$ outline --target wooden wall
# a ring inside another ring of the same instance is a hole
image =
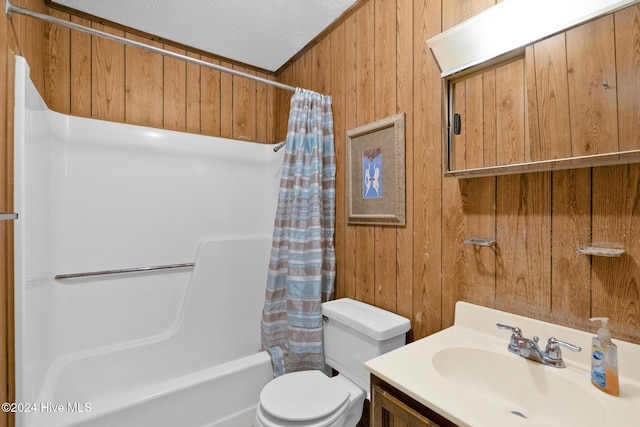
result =
[[[441,119],[442,111],[440,74],[423,41],[495,4],[495,0],[368,0],[275,78],[288,84],[332,95],[338,160],[336,246],[338,260],[337,295],[356,298],[410,317],[415,340],[452,325],[455,301],[463,300],[588,330],[587,317],[609,315],[614,336],[640,343],[640,220],[640,166],[617,166],[461,180],[442,177]],[[52,109],[76,115],[274,144],[285,137],[290,94],[272,87],[75,32],[47,25],[30,18],[15,16],[9,21],[0,14],[0,130],[0,211],[12,211],[12,160],[13,52],[27,56],[36,85]],[[345,204],[345,131],[397,113],[406,113],[406,169],[407,227],[347,226]],[[12,225],[0,222],[0,259],[3,269],[0,278],[0,365],[0,401],[12,401],[12,318]],[[589,257],[575,253],[576,245],[621,244],[628,254],[616,259]],[[496,238],[497,247],[479,249],[461,244],[469,237]],[[57,16],[133,38],[139,37],[55,11]],[[14,3],[36,10],[45,10],[41,0],[22,0]],[[0,426],[10,424],[10,418],[0,416]],[[186,54],[214,61],[191,51]]]
[[[106,120],[263,143],[274,143],[274,121],[273,110],[275,93],[280,90],[266,84],[214,70],[178,59],[167,57],[132,46],[48,24],[45,30],[48,43],[45,98],[50,108],[60,112]],[[50,10],[52,15],[130,39],[264,78],[273,79],[273,76],[160,43],[61,12]]]
[[[394,311],[411,318],[415,336],[420,337],[442,329],[441,214],[442,176],[440,146],[432,143],[440,137],[440,80],[434,77],[439,73],[425,51],[424,40],[440,32],[440,1],[368,1],[318,44],[282,73],[281,79],[284,83],[301,86],[332,95],[337,159],[338,159],[336,244],[337,260],[337,295],[351,297]],[[348,130],[402,111],[406,114],[406,153],[407,227],[351,226],[346,225],[345,190],[345,134]],[[282,117],[286,115],[287,107],[282,103]]]
[[[337,293],[392,310],[411,319],[415,340],[452,325],[455,301],[462,300],[587,330],[590,316],[610,316],[614,336],[640,344],[640,202],[640,165],[616,166],[460,180],[442,177],[441,86],[439,71],[424,41],[495,4],[495,0],[370,0],[282,73],[280,80],[332,95],[338,160],[336,249],[338,258]],[[400,112],[406,113],[407,227],[347,225],[345,205],[345,131]],[[622,258],[591,257],[575,253],[579,245],[620,245],[628,251]],[[497,239],[495,248],[479,248],[461,243],[472,236]],[[280,99],[276,124],[284,123],[289,105]],[[634,46],[635,61],[640,60],[640,47]]]

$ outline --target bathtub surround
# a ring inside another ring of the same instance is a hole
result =
[[[274,376],[267,352],[260,352],[259,326],[283,153],[274,153],[270,146],[63,115],[49,110],[28,78],[28,66],[21,57],[16,61],[15,157],[15,210],[21,215],[15,225],[15,302],[16,402],[63,404],[64,412],[46,411],[16,414],[17,427],[92,426],[202,426],[251,425],[260,389]],[[53,280],[56,275],[193,262],[193,268]],[[78,410],[90,404],[90,412]]]
[[[322,334],[323,323],[321,303],[332,298],[335,274],[335,258],[333,240],[335,221],[335,163],[333,121],[330,97],[306,90],[298,89],[291,99],[285,150],[285,157],[282,173],[262,320],[262,348],[270,352],[273,362],[275,375],[304,370],[321,369],[324,365]]]

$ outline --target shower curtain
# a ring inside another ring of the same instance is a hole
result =
[[[335,156],[331,97],[298,88],[292,97],[285,148],[285,155],[281,178],[264,307],[262,317],[262,348],[271,354],[276,376],[289,372],[324,368],[321,303],[332,298],[335,275],[335,257],[333,243],[335,220]]]

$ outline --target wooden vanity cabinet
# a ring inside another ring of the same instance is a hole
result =
[[[382,380],[372,375],[371,378],[371,427],[457,427],[457,426]]]
[[[636,4],[534,43],[494,64],[480,66],[445,81],[447,112],[445,127],[445,174],[462,177],[561,169],[599,165],[640,162],[640,41],[640,5]]]

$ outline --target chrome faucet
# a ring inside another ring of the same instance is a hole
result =
[[[545,350],[541,351],[538,345],[539,337],[535,336],[531,339],[523,337],[522,332],[520,328],[497,323],[498,328],[512,331],[511,339],[508,346],[508,350],[513,353],[533,361],[558,368],[564,368],[565,364],[562,358],[561,347],[565,347],[575,352],[581,351],[580,347],[568,343],[557,339],[554,337],[549,338]]]

